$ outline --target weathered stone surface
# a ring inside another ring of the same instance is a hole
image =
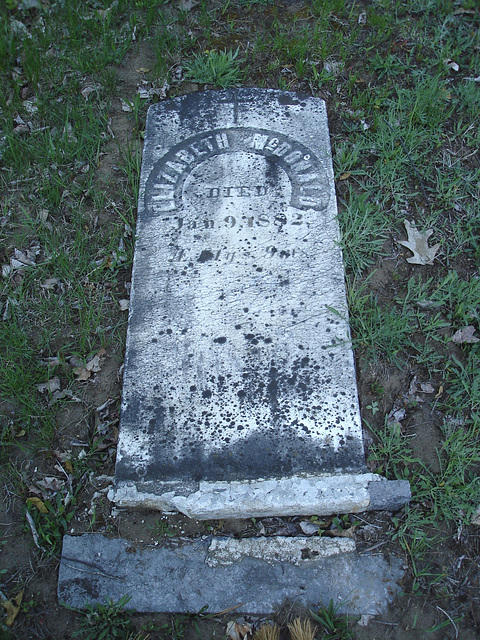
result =
[[[304,476],[294,475],[289,477],[250,481],[214,482],[201,482],[196,485],[169,483],[144,484],[129,482],[121,483],[113,496],[120,507],[139,507],[170,511],[179,511],[190,517],[198,519],[252,517],[260,517],[277,514],[285,516],[302,515],[326,515],[334,513],[355,513],[363,511],[384,509],[397,510],[410,499],[410,487],[407,481],[388,481],[374,473],[322,476]]]
[[[357,555],[354,541],[347,539],[295,538],[265,538],[242,540],[215,538],[178,546],[137,549],[124,539],[109,540],[98,534],[88,534],[78,537],[65,536],[59,574],[58,598],[69,605],[80,608],[90,603],[105,602],[106,597],[117,600],[126,595],[133,597],[128,606],[138,611],[195,612],[207,605],[210,612],[220,611],[233,606],[242,605],[235,611],[256,614],[270,614],[287,599],[309,606],[328,605],[331,599],[342,612],[353,614],[380,614],[398,592],[403,570],[401,561],[393,557],[387,562],[379,555]]]
[[[329,475],[354,474],[353,488],[361,486],[360,494],[353,497],[353,510],[362,510],[369,501],[363,487],[371,479],[365,466],[352,351],[350,347],[342,258],[338,243],[335,192],[325,105],[322,100],[274,90],[243,89],[192,94],[157,104],[149,110],[142,169],[135,254],[114,498],[119,504],[181,509],[198,518],[286,514],[281,497],[293,485],[298,514],[310,509],[313,484],[319,497],[329,490],[320,486]],[[208,497],[210,515],[194,509],[199,491]],[[273,494],[268,484],[272,478],[282,482]],[[257,511],[243,510],[242,502],[256,503]],[[233,487],[225,501],[225,482]]]
[[[393,481],[377,483],[372,483],[368,485],[368,489],[370,500],[369,510],[382,510],[395,511],[399,509],[406,503],[410,501],[411,497],[411,490],[409,482],[406,480]]]

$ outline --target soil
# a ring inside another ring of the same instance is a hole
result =
[[[47,476],[65,480],[61,464],[63,454],[70,451],[80,460],[83,452],[96,447],[96,454],[91,457],[80,482],[75,516],[69,523],[69,533],[77,535],[90,531],[128,538],[136,545],[161,543],[171,535],[193,538],[208,535],[229,535],[239,537],[255,535],[303,535],[299,525],[303,518],[266,518],[253,521],[196,522],[181,515],[163,515],[156,512],[131,512],[117,510],[105,496],[114,474],[115,450],[118,426],[124,341],[124,337],[108,346],[101,369],[85,382],[78,384],[75,393],[81,401],[67,404],[58,414],[56,439],[51,450],[25,456],[22,450],[16,451],[27,486],[31,487]],[[459,637],[466,640],[480,637],[480,609],[478,605],[480,542],[480,527],[471,526],[454,531],[444,529],[428,572],[443,573],[443,577],[429,586],[426,579],[419,590],[413,590],[412,566],[406,570],[402,593],[384,614],[371,619],[365,627],[351,620],[350,633],[359,640],[423,638],[428,631],[445,622],[450,624],[427,634],[431,640]],[[9,637],[21,639],[69,639],[79,627],[82,616],[61,606],[56,597],[59,556],[44,556],[36,549],[24,516],[24,496],[17,495],[13,483],[0,496],[0,526],[6,543],[1,552],[2,566],[7,571],[1,586],[9,591],[19,584],[24,587],[23,606]],[[370,363],[359,359],[356,364],[362,413],[372,422],[376,420],[365,408],[379,396],[371,392],[374,387],[383,389],[378,421],[407,395],[415,373],[382,363]],[[440,442],[439,424],[441,420],[433,394],[425,394],[424,402],[410,410],[405,425],[411,434],[415,453],[433,467],[438,466],[436,450]],[[114,99],[110,126],[115,135],[99,162],[97,178],[113,195],[122,177],[118,171],[119,151],[133,139],[133,120],[122,110],[120,99]],[[388,534],[393,531],[392,514],[387,512],[362,514],[353,534],[361,550],[379,545],[379,552],[394,553],[408,560],[405,552]],[[117,70],[119,96],[134,97],[141,75],[136,69],[153,65],[152,52],[146,45],[139,45]],[[183,620],[185,639],[223,637],[227,621],[239,618],[232,611],[213,620]],[[164,627],[172,624],[170,616],[134,614],[134,628],[151,627],[150,638],[178,637]],[[385,297],[392,282],[392,271],[398,267],[391,256],[378,261],[370,285]],[[330,128],[333,137],[340,126],[331,96],[323,95],[330,110]],[[287,602],[274,618],[283,625],[297,609]],[[98,218],[98,226],[109,228],[114,214],[106,208]],[[106,425],[102,441],[94,440],[98,424]],[[261,63],[251,77],[251,85],[259,84]],[[325,535],[332,535],[333,525],[326,518]],[[182,92],[204,88],[182,84]],[[2,406],[2,413],[7,414],[15,407]],[[367,450],[372,437],[366,432]],[[125,316],[119,313],[119,321],[124,323]],[[125,286],[129,281],[129,274],[125,273]]]

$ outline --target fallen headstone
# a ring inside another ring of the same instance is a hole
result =
[[[110,497],[120,506],[177,510],[197,519],[352,512],[378,508],[399,508],[410,496],[407,482],[389,482],[366,470],[349,327],[326,110],[322,100],[274,90],[240,89],[185,95],[150,107],[146,126],[131,295],[115,485]]]

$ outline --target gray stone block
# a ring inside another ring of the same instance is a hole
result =
[[[132,596],[128,606],[142,612],[195,612],[207,605],[210,613],[240,605],[236,612],[255,614],[272,614],[287,598],[308,606],[327,605],[332,599],[342,612],[353,614],[377,614],[382,612],[398,592],[403,570],[401,561],[392,557],[388,563],[380,555],[358,555],[351,539],[291,538],[224,539],[216,537],[176,546],[136,549],[127,540],[119,539],[110,540],[98,534],[87,534],[77,537],[65,536],[59,574],[58,599],[77,609],[110,598],[116,601],[125,595]]]

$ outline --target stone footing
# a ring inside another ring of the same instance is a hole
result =
[[[387,563],[381,555],[361,555],[357,553],[354,541],[347,538],[328,539],[318,538],[259,538],[239,540],[230,538],[213,538],[192,542],[172,540],[167,547],[134,548],[126,539],[108,539],[98,534],[87,534],[77,537],[65,536],[59,574],[58,599],[75,608],[84,608],[87,604],[104,603],[107,597],[117,601],[125,595],[132,596],[128,606],[140,612],[197,612],[207,605],[212,613],[235,607],[237,613],[272,614],[287,600],[311,607],[333,603],[342,612],[354,615],[382,613],[398,591],[403,572],[402,561],[392,557]]]
[[[192,518],[199,519],[217,519],[304,515],[328,515],[340,513],[355,513],[370,510],[397,510],[410,499],[410,487],[408,481],[388,481],[374,473],[325,476],[299,476],[251,481],[183,483],[137,483],[119,482],[108,496],[120,507],[139,508],[151,508],[163,511],[179,511]]]

